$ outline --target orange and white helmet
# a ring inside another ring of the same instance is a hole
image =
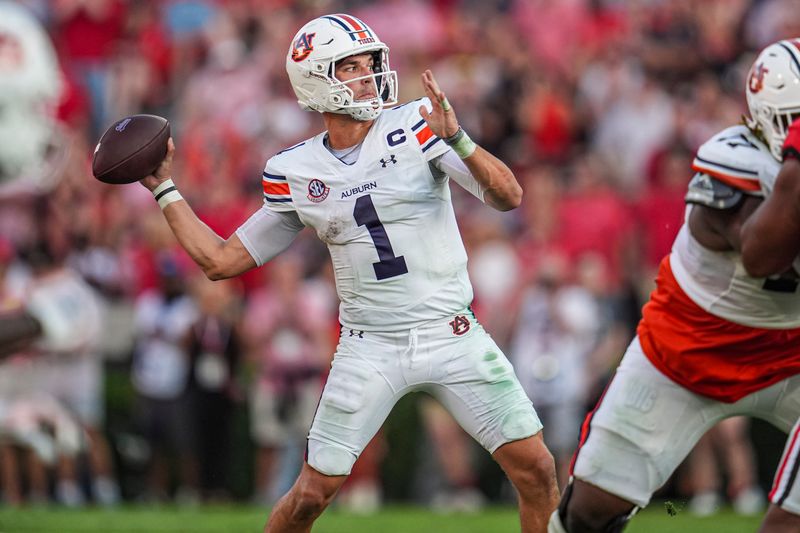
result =
[[[304,25],[294,37],[286,58],[286,69],[301,108],[321,112],[348,114],[355,119],[364,121],[376,119],[384,107],[397,104],[397,74],[389,68],[388,46],[381,41],[370,27],[354,16],[343,14],[335,14],[318,17]],[[353,92],[346,84],[335,77],[335,66],[338,61],[347,57],[371,52],[374,60],[374,70],[372,74],[351,80],[346,83],[372,78],[376,86],[377,97],[362,101],[355,100]]]
[[[800,117],[800,39],[779,41],[765,48],[757,57],[751,68],[747,78],[746,95],[750,115],[748,126],[752,129],[760,131],[767,143],[773,156],[781,162],[782,158],[781,149],[789,127],[794,120]]]

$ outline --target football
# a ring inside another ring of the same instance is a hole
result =
[[[121,184],[135,182],[153,173],[167,154],[167,143],[170,136],[170,124],[164,117],[145,114],[124,117],[111,125],[102,136],[95,149],[93,158],[92,169],[95,178],[108,184]]]

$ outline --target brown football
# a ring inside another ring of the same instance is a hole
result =
[[[109,184],[121,184],[135,182],[153,173],[165,157],[167,150],[167,143],[170,136],[170,124],[164,117],[143,114],[122,118],[111,125],[102,136],[95,149],[92,166],[92,170],[96,179]]]

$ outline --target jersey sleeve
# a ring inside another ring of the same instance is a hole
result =
[[[276,161],[277,156],[268,160],[262,175],[262,183],[264,199],[264,204],[268,209],[278,212],[291,212],[295,210],[289,185],[285,172],[281,172]]]
[[[700,147],[692,164],[693,170],[708,175],[725,184],[747,194],[756,195],[762,194],[758,162],[763,155],[754,141],[750,139],[748,135],[738,129],[730,128],[709,140]]]
[[[257,265],[261,266],[288,248],[296,236],[305,227],[294,210],[281,212],[272,209],[268,202],[257,211],[246,221],[235,232],[244,246],[255,261]]]
[[[430,113],[432,106],[429,98],[425,97],[413,102],[409,106],[409,124],[412,134],[415,138],[415,142],[419,145],[428,162],[452,150],[445,144],[443,140],[434,134],[426,122],[422,117],[419,111],[420,106],[424,105]]]
[[[484,194],[484,190],[474,177],[466,165],[455,152],[451,151],[445,153],[441,156],[428,163],[433,166],[443,175],[450,177],[466,190],[481,201],[485,203]]]

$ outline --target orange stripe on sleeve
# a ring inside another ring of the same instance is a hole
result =
[[[761,188],[759,180],[754,178],[753,179],[741,178],[728,175],[721,172],[715,169],[706,168],[693,164],[691,169],[710,175],[728,185],[741,190],[751,192],[760,192]]]
[[[290,191],[288,183],[275,183],[271,182],[263,181],[263,189],[265,194],[278,195],[286,195],[290,194]]]
[[[434,135],[429,126],[427,125],[415,134],[418,141],[420,145],[424,144],[428,140]]]

